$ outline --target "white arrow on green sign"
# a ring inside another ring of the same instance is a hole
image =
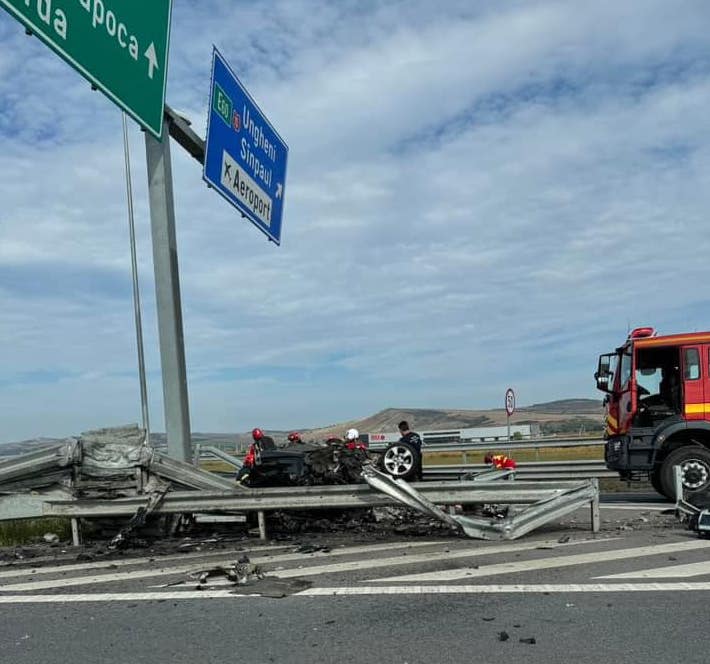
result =
[[[8,11],[93,84],[157,138],[161,137],[165,95],[172,0],[0,0],[0,6]]]

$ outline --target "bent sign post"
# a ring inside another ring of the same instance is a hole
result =
[[[203,176],[205,181],[216,190],[274,242],[280,245],[288,147],[266,118],[219,52],[215,48],[213,54],[212,80]]]
[[[46,0],[0,0],[0,7],[4,8],[114,102],[157,138],[161,138],[167,74],[168,50],[172,0]]]

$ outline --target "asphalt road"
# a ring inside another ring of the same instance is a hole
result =
[[[455,538],[370,537],[327,534],[264,544],[254,541],[208,543],[192,553],[138,551],[111,559],[77,560],[76,551],[58,552],[57,559],[0,565],[0,663],[101,662],[107,664],[222,662],[378,662],[409,663],[468,662],[597,663],[621,659],[627,663],[707,662],[702,646],[710,588],[710,541],[699,540],[662,512],[668,504],[647,502],[602,507],[603,531],[595,537],[588,530],[588,514],[582,512],[514,542],[484,542]],[[238,588],[216,576],[199,591],[189,572],[235,561],[246,554],[266,572],[266,578]],[[248,593],[264,593],[283,597],[265,597]]]

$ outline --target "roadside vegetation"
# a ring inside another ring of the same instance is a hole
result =
[[[42,540],[43,536],[48,533],[56,534],[60,541],[71,539],[71,528],[70,519],[48,518],[46,519],[31,519],[0,522],[0,546],[4,547],[31,544]]]

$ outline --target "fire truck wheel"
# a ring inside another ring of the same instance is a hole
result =
[[[650,473],[650,481],[653,487],[658,493],[667,498],[671,498],[664,491],[662,483],[662,468],[663,467],[659,466]]]
[[[673,467],[677,465],[681,466],[684,490],[689,494],[695,494],[707,490],[710,486],[710,450],[698,445],[690,445],[676,449],[667,456],[661,467],[661,485],[664,495],[675,497]]]
[[[397,442],[390,445],[382,456],[380,462],[383,469],[386,473],[396,478],[407,480],[417,479],[420,473],[421,463],[421,456],[418,450],[413,446],[404,442]]]

